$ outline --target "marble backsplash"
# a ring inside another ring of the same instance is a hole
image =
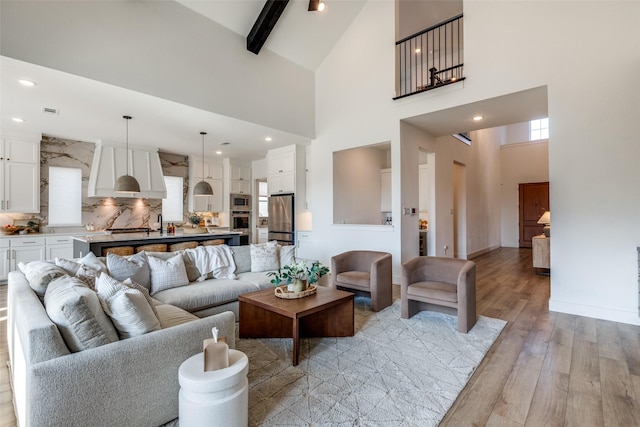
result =
[[[0,225],[12,224],[14,219],[38,218],[41,222],[41,231],[63,231],[68,232],[85,231],[85,226],[92,223],[96,230],[113,228],[151,227],[157,221],[157,217],[162,211],[162,199],[108,198],[87,197],[88,184],[95,146],[93,143],[43,136],[41,143],[40,174],[41,181],[40,188],[40,214],[0,214]],[[57,227],[53,230],[47,227],[47,219],[49,199],[48,187],[50,166],[77,168],[82,170],[82,227]],[[188,156],[159,152],[163,174],[169,176],[183,176],[184,208],[183,212],[187,215],[188,173]]]

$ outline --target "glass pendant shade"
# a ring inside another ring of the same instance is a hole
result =
[[[115,192],[128,193],[140,193],[140,187],[138,181],[132,176],[128,175],[129,167],[128,131],[128,126],[129,120],[133,117],[129,116],[123,116],[123,118],[127,120],[126,133],[126,164],[125,175],[118,177],[115,183],[114,190]]]
[[[193,191],[193,196],[213,196],[213,190],[210,184],[205,181],[203,176],[201,181],[196,184]],[[204,137],[206,134],[206,132],[199,132],[202,136],[202,160],[204,166]],[[203,175],[204,173],[204,167],[203,169]]]

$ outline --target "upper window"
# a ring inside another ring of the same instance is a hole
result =
[[[79,226],[82,222],[81,218],[82,214],[82,171],[78,168],[56,167],[49,167],[49,211],[48,226]]]
[[[548,117],[543,119],[533,120],[530,121],[530,141],[536,140],[547,139],[549,138],[549,121]]]

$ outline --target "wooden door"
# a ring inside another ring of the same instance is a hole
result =
[[[549,201],[549,182],[541,182],[539,183],[531,183],[519,184],[519,247],[532,248],[532,237],[538,235],[542,234],[543,225],[537,224],[538,219],[546,210],[550,210]]]

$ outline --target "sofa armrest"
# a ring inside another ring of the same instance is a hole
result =
[[[211,336],[211,327],[218,327],[221,336],[226,336],[230,347],[235,348],[235,316],[231,311],[220,314],[81,352],[59,357],[28,366],[26,387],[29,391],[26,404],[27,418],[23,425],[55,425],[78,426],[94,425],[117,426],[124,425],[157,426],[178,417],[178,368],[184,360],[202,351],[202,341]]]

